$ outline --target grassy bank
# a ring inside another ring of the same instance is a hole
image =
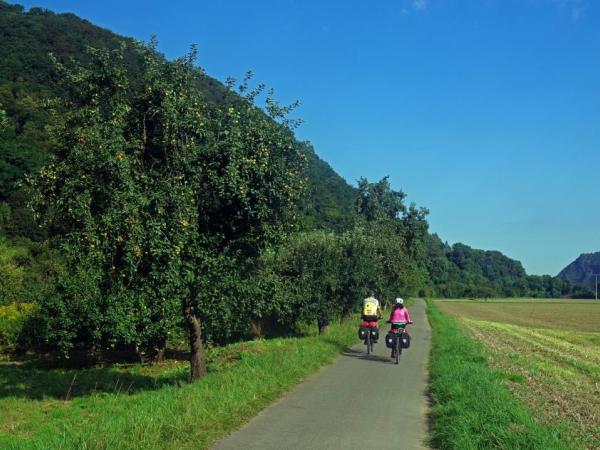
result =
[[[339,354],[341,350],[356,340],[356,321],[349,321],[346,325],[334,324],[327,336],[252,341],[214,350],[210,354],[210,370],[208,376],[194,384],[184,383],[188,368],[184,362],[163,366],[163,370],[141,366],[100,368],[75,371],[34,369],[14,363],[2,363],[0,370],[0,448],[20,449],[75,448],[98,449],[161,448],[206,448],[217,439],[238,427],[287,390]]]
[[[531,412],[520,401],[516,399],[504,383],[507,378],[507,374],[489,367],[486,360],[483,345],[465,334],[458,326],[456,321],[442,313],[433,301],[428,301],[428,314],[432,327],[432,353],[430,363],[432,405],[432,445],[439,449],[542,449],[566,449],[571,448],[560,440],[558,427],[550,427],[539,424],[534,420]]]

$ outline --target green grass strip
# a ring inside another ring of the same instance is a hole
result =
[[[570,449],[568,445],[560,440],[558,428],[544,426],[535,421],[531,412],[518,400],[512,394],[503,383],[505,376],[500,372],[489,367],[486,361],[483,345],[465,334],[459,328],[456,321],[442,313],[433,301],[428,301],[428,315],[432,328],[432,351],[429,367],[431,377],[430,386],[433,403],[432,408],[432,447],[439,449]]]
[[[134,448],[155,449],[203,449],[249,420],[259,411],[306,377],[334,359],[342,349],[356,341],[356,319],[342,325],[333,325],[326,336],[267,340],[262,342],[267,348],[263,352],[242,354],[238,362],[208,375],[197,383],[178,386],[168,386],[131,395],[119,394],[97,394],[76,398],[66,406],[49,408],[42,419],[29,426],[19,427],[17,433],[10,435],[0,433],[0,449],[130,449]]]

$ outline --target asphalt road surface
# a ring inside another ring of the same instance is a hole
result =
[[[278,401],[265,409],[240,429],[217,443],[214,448],[218,450],[233,449],[289,450],[294,449],[411,449],[427,448],[427,423],[426,368],[430,347],[431,334],[425,311],[425,301],[419,300],[409,310],[414,323],[409,329],[412,339],[410,348],[403,351],[399,365],[395,365],[390,358],[390,350],[385,347],[384,338],[388,328],[384,323],[380,325],[380,337],[373,354],[367,356],[365,344],[358,345],[348,350],[333,363],[309,378]]]

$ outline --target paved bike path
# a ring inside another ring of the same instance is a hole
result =
[[[388,328],[384,324],[380,327],[381,335],[373,354],[367,356],[365,345],[357,345],[346,351],[332,364],[309,378],[281,399],[261,412],[246,425],[231,435],[218,442],[214,448],[218,450],[241,449],[281,450],[302,449],[412,449],[426,448],[427,428],[426,366],[430,349],[431,331],[426,317],[424,300],[418,300],[410,309],[414,324],[409,329],[412,339],[410,348],[403,351],[399,365],[395,365],[389,357],[391,352],[385,347],[384,338]]]

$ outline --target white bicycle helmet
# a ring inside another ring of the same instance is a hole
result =
[[[404,301],[401,297],[399,297],[395,299],[395,304],[397,304],[401,305],[405,302]]]

